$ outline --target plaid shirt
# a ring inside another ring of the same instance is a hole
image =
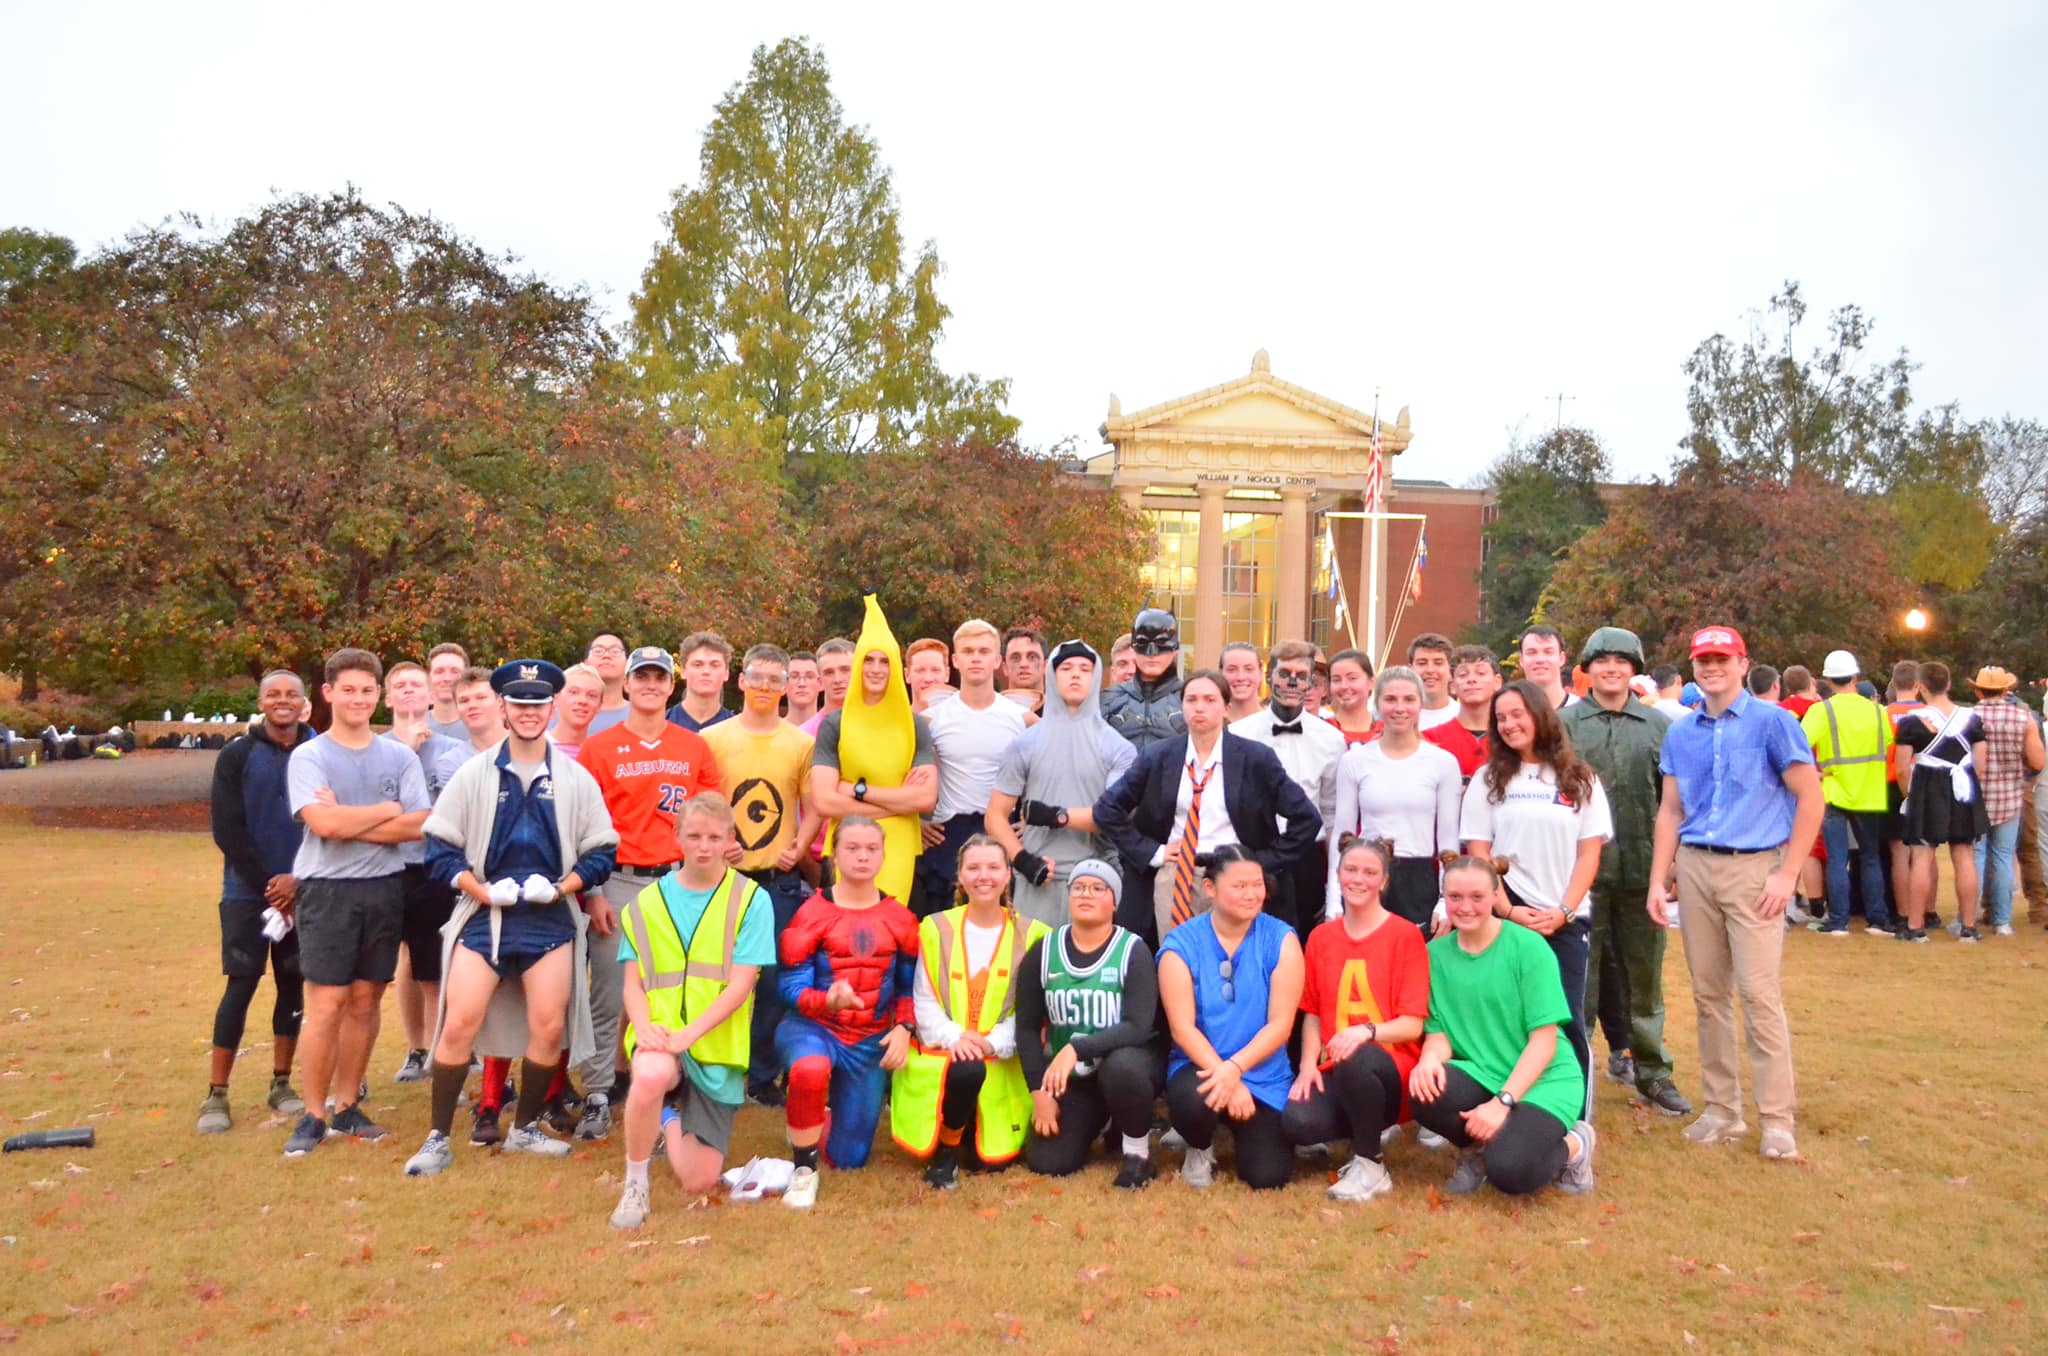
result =
[[[2025,739],[2031,715],[2022,703],[2009,693],[1996,699],[1981,702],[1975,708],[1986,739],[1986,764],[1982,781],[1987,819],[1994,826],[2010,822],[2021,812],[2026,800],[2026,777],[2023,755]]]

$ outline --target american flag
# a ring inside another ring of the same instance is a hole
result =
[[[1373,422],[1373,432],[1366,484],[1366,512],[1379,512],[1382,506],[1385,488],[1384,464],[1382,444],[1379,422],[1375,414]]]
[[[1418,525],[1418,535],[1415,560],[1410,579],[1410,597],[1412,602],[1420,602],[1422,597],[1422,572],[1427,563],[1428,555],[1426,532],[1422,525]]]

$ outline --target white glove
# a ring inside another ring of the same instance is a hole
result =
[[[522,884],[520,897],[529,903],[544,904],[553,902],[560,897],[560,893],[554,883],[539,873],[530,874]]]
[[[509,877],[489,883],[488,896],[492,906],[502,908],[515,905],[520,900],[520,885]]]
[[[289,933],[295,925],[293,920],[283,915],[274,907],[267,907],[262,914],[263,924],[263,934],[267,940],[273,943],[281,942]]]

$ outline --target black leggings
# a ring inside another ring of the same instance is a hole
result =
[[[1531,1194],[1554,1181],[1568,1159],[1564,1139],[1567,1128],[1554,1114],[1523,1102],[1510,1109],[1507,1120],[1483,1150],[1486,1178],[1505,1195]],[[1473,1145],[1461,1115],[1491,1100],[1496,1094],[1456,1067],[1445,1067],[1446,1088],[1434,1102],[1415,1101],[1413,1108],[1416,1121],[1463,1149]]]
[[[1207,1106],[1198,1087],[1200,1072],[1190,1063],[1173,1076],[1167,1084],[1166,1097],[1171,1124],[1192,1149],[1210,1149],[1219,1125],[1227,1125],[1232,1137],[1237,1176],[1252,1189],[1269,1189],[1284,1186],[1292,1176],[1294,1160],[1291,1146],[1282,1125],[1282,1113],[1255,1098],[1253,1115],[1245,1121],[1228,1120]]]
[[[1092,1076],[1070,1078],[1065,1092],[1059,1099],[1059,1130],[1049,1139],[1032,1130],[1025,1149],[1026,1163],[1036,1174],[1062,1176],[1076,1172],[1086,1163],[1095,1140],[1109,1124],[1120,1134],[1135,1137],[1149,1136],[1154,1102],[1160,1090],[1163,1072],[1160,1059],[1146,1048],[1126,1046],[1112,1051],[1099,1062]]]
[[[1399,1073],[1389,1053],[1377,1043],[1368,1043],[1323,1073],[1323,1087],[1304,1101],[1289,1101],[1282,1115],[1283,1128],[1291,1144],[1301,1145],[1348,1140],[1355,1156],[1376,1160],[1381,1157],[1380,1134],[1399,1112],[1401,1089]]]
[[[964,1131],[972,1125],[980,1094],[986,1078],[986,1066],[980,1059],[949,1062],[943,1077],[943,1090],[940,1114],[942,1126],[947,1129]]]
[[[213,1032],[213,1046],[230,1050],[238,1049],[246,1028],[247,1015],[262,977],[230,976],[216,1011]],[[280,1038],[294,1039],[299,1035],[303,1008],[303,980],[295,964],[288,967],[280,965],[275,976],[275,1003],[273,1011],[273,1035]]]
[[[1392,872],[1383,895],[1384,908],[1424,930],[1426,936],[1430,918],[1439,898],[1439,863],[1435,857],[1414,858],[1398,857],[1393,860]]]

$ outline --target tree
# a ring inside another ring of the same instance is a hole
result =
[[[1484,480],[1494,493],[1496,513],[1484,528],[1485,554],[1480,570],[1481,620],[1468,630],[1468,638],[1503,656],[1516,650],[1523,630],[1534,618],[1542,592],[1563,553],[1607,516],[1600,486],[1611,474],[1607,454],[1597,438],[1587,430],[1561,426],[1532,443],[1514,443],[1494,464]]]
[[[775,451],[792,470],[803,457],[885,450],[964,439],[998,442],[1015,434],[1016,422],[1003,412],[1008,382],[942,372],[934,352],[949,312],[937,297],[940,262],[930,241],[906,264],[896,199],[878,147],[864,129],[846,125],[821,51],[796,38],[755,50],[749,76],[721,99],[700,151],[700,183],[673,192],[666,237],[658,244],[633,301],[632,362],[647,391],[687,424]]]
[[[214,238],[168,229],[143,231],[0,311],[0,619],[80,685],[211,677],[287,663],[311,673],[324,651],[347,642],[398,655],[455,636],[480,656],[571,651],[599,624],[654,635],[704,616],[774,622],[795,604],[785,583],[796,572],[773,465],[683,435],[610,380],[611,345],[585,298],[520,274],[431,218],[369,205],[353,192],[282,200]]]
[[[0,229],[0,303],[5,303],[16,289],[43,279],[56,276],[69,269],[76,259],[76,248],[68,238],[24,228]]]
[[[1010,444],[959,443],[871,456],[835,468],[806,539],[809,559],[816,563],[823,630],[851,636],[860,618],[859,592],[874,586],[899,637],[946,636],[969,617],[985,617],[1000,626],[1039,624],[1054,641],[1079,635],[1106,655],[1109,641],[1126,629],[1144,590],[1140,576],[1151,546],[1143,520],[1097,483],[1066,473],[1057,461],[1028,455]]]
[[[1606,624],[1636,630],[1650,655],[1683,662],[1686,637],[1701,624],[1720,623],[1736,626],[1757,662],[1814,664],[1825,651],[1840,647],[1872,659],[1900,641],[1900,615],[1915,593],[1901,571],[1902,546],[1896,524],[1882,502],[1804,472],[1783,483],[1766,476],[1717,475],[1689,466],[1668,485],[1637,486],[1622,490],[1605,522],[1580,540],[1550,579],[1542,598],[1541,618],[1576,636]]]

